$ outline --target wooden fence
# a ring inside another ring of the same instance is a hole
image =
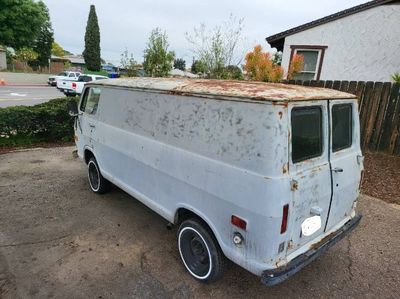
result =
[[[322,87],[334,89],[354,94],[358,97],[361,131],[361,143],[363,150],[376,151],[384,152],[389,154],[400,155],[400,85],[391,82],[335,81],[313,81],[289,80],[284,83],[308,86]]]

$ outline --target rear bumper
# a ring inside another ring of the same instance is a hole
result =
[[[66,94],[72,95],[76,95],[77,94],[75,90],[68,89],[64,89],[63,92]]]
[[[261,279],[263,284],[270,286],[278,284],[282,282],[291,276],[298,272],[303,268],[312,262],[316,259],[328,249],[342,239],[356,227],[359,223],[363,215],[358,214],[353,218],[343,225],[340,229],[324,238],[319,242],[313,246],[306,252],[298,256],[292,260],[287,264],[281,267],[264,271]]]

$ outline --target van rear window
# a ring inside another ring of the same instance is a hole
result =
[[[352,104],[339,104],[337,105],[333,105],[332,110],[332,151],[335,152],[347,148],[351,147],[352,143]]]
[[[322,109],[318,106],[311,106],[309,107],[303,107],[293,108],[291,112],[292,142],[292,159],[293,163],[300,162],[312,158],[320,156],[322,153],[323,149],[322,116]]]

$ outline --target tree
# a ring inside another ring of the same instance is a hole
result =
[[[238,46],[242,40],[241,34],[243,29],[243,19],[238,19],[231,15],[228,21],[209,30],[204,23],[194,28],[192,34],[186,33],[186,37],[188,41],[192,46],[192,50],[198,60],[200,60],[204,65],[205,71],[210,78],[224,78],[226,75],[225,67],[229,65],[238,65],[241,61],[241,59],[237,58],[237,50]]]
[[[37,2],[33,0],[3,1],[0,4],[0,44],[15,48],[17,50],[24,47],[33,47],[38,37],[44,22],[46,22],[46,13],[44,10],[45,6],[42,1]]]
[[[28,64],[28,62],[31,62],[37,59],[38,57],[38,53],[36,53],[33,49],[25,47],[22,48],[16,52],[16,59],[24,63],[24,68],[26,71]]]
[[[253,51],[246,54],[244,68],[248,75],[251,80],[267,82],[276,82],[281,81],[284,75],[284,72],[282,67],[273,63],[270,52],[263,52],[262,45],[256,45],[253,50]]]
[[[137,63],[133,57],[133,55],[131,52],[130,56],[127,49],[121,54],[121,62],[120,60],[121,66],[125,69],[126,69],[128,77],[132,77],[137,75],[137,72],[135,68],[137,64]]]
[[[184,59],[179,58],[174,61],[174,68],[177,69],[184,71],[185,71],[186,67],[186,63]]]
[[[91,71],[100,71],[101,67],[100,40],[100,31],[97,17],[95,7],[94,5],[91,5],[88,19],[86,28],[85,39],[85,47],[83,55],[87,69]]]
[[[51,54],[56,56],[61,57],[65,55],[65,51],[58,43],[54,42],[53,41],[52,46]]]
[[[202,74],[206,72],[206,68],[204,63],[202,61],[198,60],[194,60],[191,67],[191,72],[195,74]]]
[[[67,55],[72,55],[74,54],[70,52],[61,47],[58,43],[54,41],[52,44],[52,47],[51,54],[57,56],[61,57]]]
[[[45,17],[45,21],[42,24],[38,37],[35,42],[33,49],[38,54],[38,58],[30,65],[37,66],[48,66],[51,56],[52,44],[54,40],[53,35],[54,35],[50,20],[49,12],[47,6],[42,2],[37,3],[42,7],[43,13]]]
[[[277,65],[281,65],[282,59],[282,54],[284,54],[280,51],[276,52],[275,52],[272,57],[272,60],[273,64]]]
[[[175,56],[174,52],[168,50],[169,45],[165,31],[163,32],[160,28],[152,29],[147,46],[144,52],[144,61],[143,66],[145,71],[149,76],[154,77],[166,77],[172,68],[172,64]]]

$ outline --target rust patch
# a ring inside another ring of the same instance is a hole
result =
[[[219,80],[164,78],[125,78],[121,79],[100,80],[88,85],[119,87],[153,91],[161,91],[173,94],[185,95],[202,95],[216,97],[220,96],[225,97],[231,97],[257,101],[266,100],[287,107],[289,101],[320,100],[354,98],[356,97],[350,94],[331,89],[328,89],[276,83],[269,83],[249,81]]]
[[[294,244],[293,240],[291,240],[288,242],[287,249],[289,250],[293,248],[294,248]]]
[[[292,180],[291,183],[291,190],[293,191],[298,190],[298,182],[296,180]]]
[[[336,232],[334,232],[326,236],[318,242],[311,245],[310,248],[311,249],[318,249],[320,247],[336,235]]]
[[[279,111],[278,115],[279,113],[279,118],[282,119],[283,115],[283,113],[284,112],[280,111]]]
[[[282,168],[282,170],[283,174],[287,173],[288,169],[288,165],[289,164],[285,163]]]

